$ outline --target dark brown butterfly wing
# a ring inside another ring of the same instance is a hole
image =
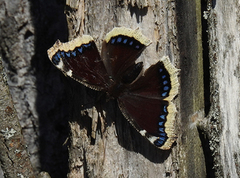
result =
[[[69,76],[88,87],[97,90],[104,90],[108,87],[109,81],[109,77],[100,56],[97,48],[94,42],[92,36],[85,35],[66,43],[62,43],[59,41],[56,42],[53,47],[48,50],[48,55],[53,64],[58,68],[65,74]]]
[[[144,49],[151,43],[149,39],[148,39],[144,36],[142,34],[139,30],[134,30],[123,27],[118,27],[120,28],[115,28],[107,34],[102,46],[102,51],[101,55],[108,73],[112,78],[113,80],[117,82],[121,80],[121,78],[124,74],[128,68],[134,65],[135,61]]]
[[[121,110],[126,117],[140,133],[148,139],[153,144],[161,149],[169,149],[176,138],[174,127],[175,115],[176,109],[174,105],[171,101],[178,91],[177,69],[172,65],[167,57],[164,57],[161,61],[152,66],[145,72],[144,76],[142,76],[136,81],[128,87],[127,91],[123,93],[119,96],[118,100],[119,106]]]

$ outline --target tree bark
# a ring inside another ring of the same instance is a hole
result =
[[[28,154],[21,130],[21,126],[20,126],[15,108],[14,108],[10,92],[8,87],[6,78],[6,74],[3,70],[2,59],[0,59],[0,86],[1,90],[0,95],[0,103],[1,109],[0,116],[1,120],[0,131],[0,158],[1,166],[4,172],[3,176],[7,178],[22,176],[25,177],[34,178],[35,176]]]
[[[42,170],[49,172],[54,177],[60,177],[67,174],[67,158],[67,146],[63,145],[68,135],[68,122],[66,118],[68,113],[67,106],[63,104],[67,99],[64,100],[64,88],[59,76],[54,74],[55,69],[51,65],[47,57],[46,51],[55,40],[54,35],[62,33],[61,39],[66,39],[67,34],[66,25],[66,19],[64,22],[63,10],[64,4],[59,2],[51,1],[36,1],[18,0],[14,1],[4,0],[0,0],[0,51],[4,66],[6,70],[8,84],[13,101],[14,107],[16,109],[23,136],[27,145],[27,149],[34,171],[36,174]],[[0,105],[3,112],[5,109],[4,105]],[[1,165],[4,172],[8,171]],[[57,28],[62,29],[56,33]],[[2,130],[6,131],[6,127]],[[4,124],[1,121],[1,126]],[[15,166],[21,166],[20,164]]]

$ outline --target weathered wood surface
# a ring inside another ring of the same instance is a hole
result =
[[[239,35],[240,25],[239,21],[240,17],[240,2],[231,0],[229,1],[210,1],[204,14],[204,16],[208,23],[209,56],[210,72],[210,91],[211,95],[210,97],[211,105],[210,112],[207,118],[208,123],[206,128],[209,139],[209,145],[212,152],[212,157],[213,157],[215,173],[217,177],[240,177],[240,123],[240,69],[239,70],[240,63],[239,53],[240,45],[240,37]]]

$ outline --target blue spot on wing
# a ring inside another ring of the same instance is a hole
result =
[[[160,117],[162,120],[166,120],[166,115],[160,115]]]
[[[111,39],[111,44],[114,44],[116,39],[114,38]]]
[[[63,58],[65,57],[65,53],[66,52],[62,51],[60,53]]]
[[[158,139],[154,141],[155,146],[160,147],[164,144],[167,139],[167,137],[159,137]]]
[[[160,132],[164,133],[164,131],[165,133],[164,128],[160,127],[159,129],[159,133]]]
[[[82,47],[81,47],[77,49],[82,55],[83,49]]]
[[[72,51],[72,54],[75,58],[76,56],[76,51]]]
[[[155,141],[154,144],[158,147],[162,146],[164,142],[164,140],[159,140],[159,139]]]
[[[159,139],[157,140],[165,142],[167,138],[165,137],[159,137]]]
[[[169,84],[168,83],[168,81],[166,79],[164,82],[163,80],[163,85]]]
[[[67,57],[70,57],[71,55],[71,53],[69,52],[67,52],[65,53]]]
[[[118,37],[117,40],[118,44],[119,43],[122,41],[122,37]]]
[[[124,39],[123,43],[126,44],[128,40],[129,39]]]
[[[168,93],[169,92],[164,92],[163,94],[162,92],[162,97],[166,97]]]
[[[159,124],[159,126],[163,127],[165,122],[164,121],[160,121]]]
[[[166,91],[170,90],[169,89],[169,87],[168,86],[164,86],[163,90]]]
[[[163,110],[166,114],[167,112],[167,105],[164,105],[163,108]]]
[[[91,45],[91,43],[87,43],[89,44],[84,44],[82,45],[86,48],[89,48]]]
[[[59,59],[61,58],[60,52],[56,52],[58,53],[56,54]]]

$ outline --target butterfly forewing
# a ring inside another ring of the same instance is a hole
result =
[[[62,43],[57,41],[53,47],[48,50],[49,57],[55,66],[61,70],[62,72],[90,88],[98,90],[105,90],[108,86],[109,82],[109,78],[107,72],[99,54],[98,50],[91,36],[85,35],[73,40],[67,43]]]
[[[121,80],[121,78],[124,73],[130,66],[134,65],[135,61],[140,54],[151,42],[137,30],[132,30],[127,28],[121,27],[117,28],[115,28],[110,32],[107,34],[102,46],[102,51],[101,55],[109,75],[116,81]]]

